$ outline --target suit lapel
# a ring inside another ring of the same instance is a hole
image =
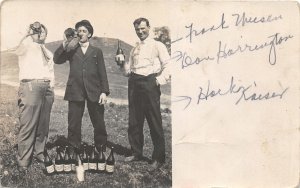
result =
[[[75,55],[77,55],[82,61],[85,57],[85,55],[84,55],[82,50],[80,46],[78,47],[77,47]]]
[[[94,48],[90,45],[89,45],[85,54],[84,53],[84,57],[83,61],[84,61],[91,55],[94,50]],[[83,55],[82,49],[81,52]]]

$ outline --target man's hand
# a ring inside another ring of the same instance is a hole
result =
[[[160,84],[158,80],[156,79],[155,78],[156,82],[156,85],[159,86]]]
[[[79,46],[79,40],[76,36],[76,38],[72,38],[71,40],[69,39],[64,41],[64,47],[67,52],[74,50]]]
[[[101,105],[104,105],[107,101],[107,97],[105,93],[101,93],[100,97],[99,98],[99,102],[97,102]]]
[[[77,34],[75,30],[71,28],[67,28],[69,29],[66,29],[63,36],[64,40],[63,45],[65,50],[68,52],[77,48],[79,44],[79,37],[78,39]]]
[[[115,60],[118,66],[119,65],[121,67],[123,67],[125,60],[125,55],[124,54],[120,54],[115,56]]]

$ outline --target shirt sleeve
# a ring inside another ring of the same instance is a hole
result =
[[[21,56],[25,54],[29,46],[29,44],[33,42],[31,38],[32,37],[29,37],[25,38],[25,39],[21,41],[20,45],[16,48],[15,53],[16,55]]]
[[[160,85],[164,85],[165,84],[169,81],[171,76],[170,65],[170,56],[166,47],[163,43],[159,42],[157,42],[156,46],[158,53],[158,57],[160,61],[161,65],[161,71],[160,75],[156,77],[157,80]]]

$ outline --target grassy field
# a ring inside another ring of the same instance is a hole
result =
[[[34,160],[29,170],[29,174],[24,175],[17,170],[16,155],[16,149],[15,147],[19,124],[18,119],[17,94],[17,87],[1,84],[0,85],[0,175],[2,187],[103,187],[172,187],[172,158],[171,141],[171,112],[167,109],[162,109],[163,124],[166,142],[166,162],[161,169],[154,171],[149,171],[149,164],[145,162],[124,163],[124,158],[128,154],[129,148],[127,135],[128,123],[128,106],[111,103],[105,105],[105,118],[108,135],[108,146],[115,146],[116,150],[115,158],[116,160],[115,173],[111,175],[105,174],[94,174],[86,173],[86,182],[78,183],[75,174],[59,174],[51,176],[46,176],[42,173],[43,165]],[[67,133],[67,102],[62,99],[62,97],[56,96],[53,106],[51,116],[48,146],[50,155],[53,156],[55,148],[52,148],[53,144],[60,138],[66,137]],[[110,97],[127,99],[127,82],[125,77],[123,79],[113,63],[107,70],[110,82],[112,93]],[[17,58],[10,54],[1,54],[1,80],[18,81]],[[86,109],[82,122],[82,141],[89,144],[93,143],[93,128]],[[64,89],[67,76],[68,64],[55,66],[56,84],[56,88]],[[144,155],[150,158],[152,153],[153,148],[147,123],[145,122],[144,132],[145,138]],[[113,53],[109,53],[109,48],[104,48],[105,60],[107,64],[112,62]],[[170,84],[161,89],[166,95],[170,94]],[[171,104],[167,99],[166,104]],[[108,148],[106,155],[110,152]],[[110,47],[112,49],[116,48]]]
[[[148,170],[149,164],[146,162],[124,163],[124,158],[129,147],[127,136],[127,130],[128,110],[127,106],[123,106],[112,104],[107,104],[105,114],[109,145],[115,145],[117,154],[115,155],[116,161],[116,170],[113,175],[101,174],[86,174],[86,181],[82,183],[78,183],[75,174],[46,176],[42,172],[43,166],[34,160],[28,174],[24,176],[18,172],[15,155],[16,151],[14,147],[16,143],[16,135],[18,131],[18,109],[16,103],[16,98],[17,88],[1,85],[0,129],[0,170],[1,182],[3,186],[14,187],[171,187],[172,178],[171,171],[172,167],[171,158],[171,117],[169,113],[162,113],[163,117],[163,122],[166,140],[166,164],[159,170],[152,172]],[[60,98],[56,98],[52,111],[51,118],[49,136],[49,140],[52,144],[59,136],[65,136],[67,133],[67,103]],[[93,129],[86,110],[83,118],[82,135],[82,141],[91,144],[93,141]],[[145,123],[145,138],[144,155],[150,158],[152,150],[152,144],[147,125]],[[50,155],[54,155],[53,150],[50,150]],[[108,149],[106,154],[110,153]]]

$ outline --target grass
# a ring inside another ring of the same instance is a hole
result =
[[[42,173],[43,165],[34,160],[30,168],[29,173],[25,176],[18,172],[16,160],[16,150],[14,146],[16,143],[16,137],[18,130],[18,110],[16,102],[17,88],[5,85],[1,85],[0,129],[0,173],[2,186],[15,187],[171,187],[172,183],[171,142],[171,113],[162,113],[163,117],[163,122],[166,141],[166,162],[162,168],[153,172],[149,171],[149,164],[145,162],[124,163],[125,152],[116,151],[115,159],[116,159],[115,173],[113,175],[103,174],[96,174],[86,173],[86,180],[82,183],[78,183],[75,174],[59,174],[51,176],[46,176]],[[127,136],[128,108],[124,105],[118,105],[112,103],[105,105],[105,117],[109,143],[124,149],[128,151],[129,147]],[[52,142],[58,137],[67,135],[67,102],[62,100],[62,98],[56,98],[52,110],[49,135],[49,141]],[[93,129],[86,109],[82,123],[82,141],[91,144],[93,141]],[[144,130],[145,136],[144,156],[150,157],[152,152],[152,144],[148,127],[145,122]],[[49,153],[53,156],[55,147]],[[109,151],[108,149],[105,154],[108,155]]]
[[[116,161],[115,169],[115,173],[111,175],[105,174],[86,174],[85,181],[81,183],[77,182],[76,174],[59,174],[51,176],[47,176],[42,173],[43,165],[34,160],[31,165],[28,174],[24,175],[17,170],[16,153],[16,139],[19,128],[17,100],[17,87],[5,85],[0,83],[0,178],[2,187],[53,187],[57,188],[62,187],[172,187],[172,170],[171,129],[171,111],[167,108],[162,110],[163,124],[166,142],[166,162],[160,169],[153,172],[149,171],[149,164],[145,162],[124,163],[124,159],[130,148],[127,135],[128,123],[128,106],[111,103],[105,105],[105,119],[108,136],[108,146],[115,146],[116,153],[115,157]],[[127,78],[123,77],[113,59],[117,44],[116,39],[108,39],[94,38],[92,42],[103,50],[111,93],[110,98],[123,99],[127,100]],[[56,96],[52,109],[48,142],[49,154],[53,157],[55,148],[50,147],[60,138],[65,138],[67,134],[67,102],[60,97]],[[1,53],[1,81],[5,80],[18,83],[18,60],[15,55],[8,53]],[[64,90],[67,79],[69,68],[67,63],[63,65],[55,65],[55,88]],[[84,115],[82,122],[82,141],[89,144],[93,144],[93,128],[86,109]],[[144,153],[146,157],[150,158],[153,150],[152,143],[147,122],[145,122],[144,131],[145,138]],[[167,106],[170,105],[170,96],[171,88],[169,84],[161,88],[162,92],[166,97],[161,97],[161,103]],[[51,51],[56,49],[60,42],[55,42],[47,44]],[[129,53],[131,46],[122,43],[125,53]],[[108,155],[109,151],[108,149],[105,154]]]

